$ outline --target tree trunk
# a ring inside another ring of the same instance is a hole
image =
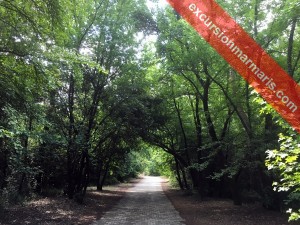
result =
[[[7,151],[5,140],[7,138],[0,138],[0,190],[4,188],[6,181],[7,172],[8,166],[8,156],[9,158],[8,149]]]
[[[67,159],[67,183],[68,181],[67,188],[67,194],[70,199],[72,199],[74,195],[75,189],[74,178],[75,180],[75,174],[74,161],[76,160],[75,141],[75,128],[74,121],[75,123],[74,116],[74,78],[72,74],[71,73],[69,82],[68,99],[68,109],[69,113],[68,117],[69,121],[68,136]]]
[[[241,169],[232,179],[232,196],[234,204],[235,205],[242,205],[241,192],[240,188],[239,179],[241,173]]]
[[[188,149],[187,139],[181,116],[181,112],[180,111],[179,106],[176,101],[175,96],[173,96],[173,101],[174,105],[177,115],[179,123],[183,138],[184,144],[184,150],[187,160],[187,161],[190,166],[190,162],[191,163],[189,154]]]
[[[21,177],[18,189],[18,193],[21,194],[26,194],[23,192],[29,192],[29,186],[28,182],[25,182],[28,180],[28,176],[31,175],[31,174],[27,172],[23,172],[21,176]],[[28,166],[29,168],[30,161],[28,153],[29,149],[29,136],[26,134],[24,138],[23,155],[24,153],[23,159],[23,163],[22,167],[25,168]],[[33,127],[33,119],[30,114],[28,117],[29,117],[28,131],[31,132]],[[27,190],[24,190],[25,189]]]
[[[100,189],[103,190],[103,188],[107,175],[109,170],[110,162],[112,160],[110,160],[106,163],[105,167],[104,172],[100,185]]]
[[[293,51],[294,37],[297,21],[297,17],[294,17],[292,20],[291,30],[289,35],[288,44],[287,61],[287,67],[288,73],[292,78],[294,75],[294,70],[292,61],[293,55]]]
[[[103,162],[100,158],[98,161],[98,167],[97,182],[97,191],[102,191],[101,180],[101,175],[103,167]]]
[[[190,189],[190,185],[189,185],[187,180],[186,173],[185,169],[180,165],[181,170],[184,184],[185,188],[185,189],[189,190]]]
[[[176,167],[177,180],[181,190],[185,189],[184,188],[181,177],[180,173],[180,169],[178,160],[174,157],[175,161]]]

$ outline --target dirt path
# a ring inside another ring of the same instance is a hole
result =
[[[165,195],[161,186],[162,178],[158,177],[148,177],[143,178],[140,182],[133,187],[128,190],[126,196],[114,207],[109,211],[98,221],[92,224],[95,225],[182,225],[183,220]]]

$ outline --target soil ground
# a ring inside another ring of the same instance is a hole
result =
[[[127,190],[140,180],[138,179],[125,184],[113,186],[105,187],[103,192],[99,192],[92,190],[88,191],[84,204],[80,205],[70,200],[63,196],[57,197],[52,197],[36,199],[20,205],[7,208],[0,216],[0,225],[88,225],[101,218],[103,214],[116,205],[123,196],[125,196]],[[195,195],[188,195],[181,191],[171,188],[166,180],[162,184],[165,193],[181,216],[185,220],[187,225],[291,225],[300,225],[300,222],[288,223],[286,215],[278,212],[266,210],[262,206],[255,204],[240,206],[234,206],[231,200],[225,200],[207,199],[202,201]]]
[[[88,190],[88,191],[83,204],[81,205],[69,199],[65,196],[41,198],[24,203],[20,205],[8,207],[0,216],[0,225],[88,225],[101,218],[103,214],[114,206],[125,195],[127,190],[140,180],[136,179],[130,181],[130,182],[112,186],[106,186],[102,192],[100,192],[93,190]]]
[[[289,223],[287,215],[279,212],[267,210],[259,204],[252,204],[240,206],[235,206],[231,200],[218,199],[210,199],[202,200],[196,195],[189,195],[179,190],[171,188],[166,180],[162,185],[165,193],[172,203],[177,211],[179,211],[181,217],[185,219],[186,225],[299,225],[300,221],[298,222]]]

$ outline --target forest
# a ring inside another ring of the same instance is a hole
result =
[[[269,209],[287,211],[292,221],[300,218],[300,136],[252,88],[236,71],[232,69],[196,31],[167,4],[160,6],[157,1],[133,0],[1,0],[0,6],[0,210],[11,204],[16,204],[31,196],[56,191],[80,203],[84,202],[88,186],[95,185],[100,192],[105,184],[124,181],[141,173],[166,176],[181,189],[195,192],[202,198],[210,197],[229,198],[237,205],[255,201]],[[220,5],[259,43],[296,82],[300,82],[300,3],[296,0],[216,0]]]

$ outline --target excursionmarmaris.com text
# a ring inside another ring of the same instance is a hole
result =
[[[288,109],[294,112],[298,109],[297,105],[293,102],[292,102],[288,96],[286,96],[282,90],[276,90],[276,84],[274,80],[267,75],[250,59],[248,55],[244,54],[242,50],[227,36],[225,34],[212,20],[211,18],[196,6],[196,4],[190,4],[189,9],[197,18],[207,26],[210,31],[225,45],[238,57],[240,61],[248,67],[262,82],[267,87],[274,92],[276,97],[284,103]]]

